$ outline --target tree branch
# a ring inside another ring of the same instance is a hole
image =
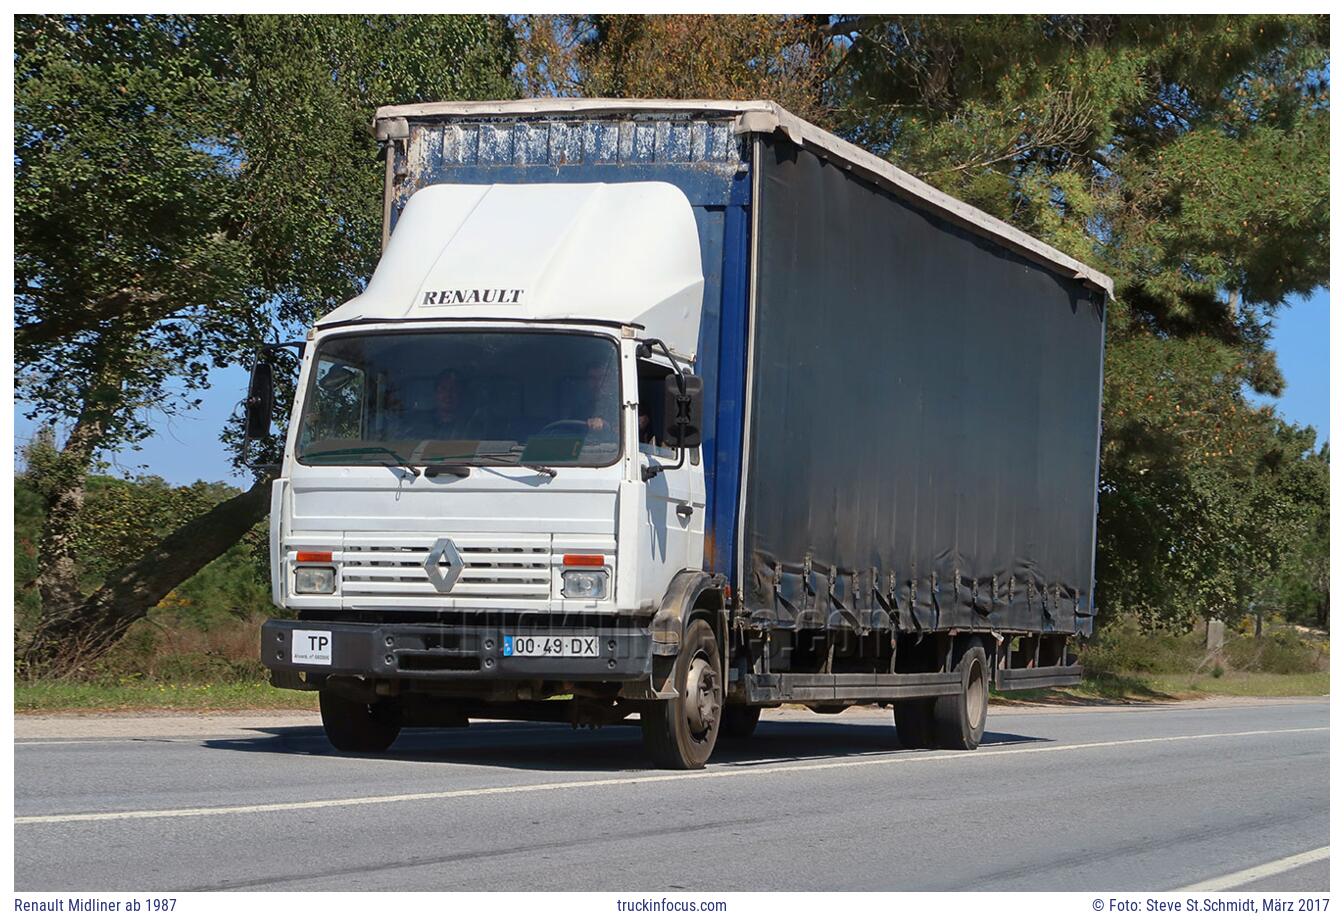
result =
[[[123,321],[132,316],[141,319],[155,319],[153,311],[162,309],[172,301],[168,294],[160,292],[147,292],[132,288],[123,288],[87,305],[85,309],[62,311],[56,316],[17,326],[15,330],[15,346],[18,353],[56,343],[95,328],[102,323]],[[188,305],[181,303],[172,303],[167,309],[171,312]]]

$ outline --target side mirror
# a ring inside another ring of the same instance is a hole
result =
[[[245,403],[245,437],[249,439],[258,439],[266,437],[270,431],[274,398],[273,367],[267,360],[259,359],[252,368],[247,397]]]
[[[664,428],[663,439],[668,446],[679,448],[693,448],[701,445],[703,412],[703,380],[698,375],[684,375],[685,390],[683,394],[676,374],[669,374],[665,379]]]

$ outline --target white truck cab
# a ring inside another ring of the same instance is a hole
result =
[[[696,437],[673,426],[665,413],[690,380],[692,389],[703,282],[696,225],[685,195],[667,183],[430,186],[412,197],[365,292],[318,321],[303,348],[296,401],[271,502],[272,600],[295,616],[265,624],[262,657],[295,687],[320,677],[334,719],[351,720],[339,700],[398,696],[413,684],[490,680],[489,695],[531,700],[543,695],[542,681],[597,681],[609,685],[638,684],[633,696],[650,696],[652,638],[648,624],[678,573],[702,570],[706,486]],[[368,746],[335,730],[338,746]]]

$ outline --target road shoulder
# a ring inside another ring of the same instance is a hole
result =
[[[268,709],[190,713],[178,711],[147,711],[128,713],[82,713],[16,714],[14,721],[15,742],[152,737],[211,737],[271,734],[276,728],[320,728],[320,715],[310,710],[278,710]],[[1227,697],[1169,702],[1074,704],[1038,703],[992,704],[991,714],[1029,713],[1128,712],[1144,709],[1222,709],[1255,706],[1282,706],[1329,699],[1324,697]],[[774,721],[890,720],[889,711],[875,707],[852,707],[841,716],[818,715],[802,707],[789,706],[766,711],[763,718]]]

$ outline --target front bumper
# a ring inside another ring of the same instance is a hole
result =
[[[273,671],[305,672],[309,675],[343,675],[383,679],[448,680],[476,679],[497,681],[544,679],[577,681],[624,681],[647,677],[652,671],[652,640],[648,628],[621,626],[546,629],[543,625],[513,626],[445,626],[433,624],[380,624],[270,619],[262,625],[261,662]],[[598,648],[597,657],[522,657],[504,654],[505,638],[557,636],[595,636]],[[294,662],[294,631],[331,633],[330,663]]]

